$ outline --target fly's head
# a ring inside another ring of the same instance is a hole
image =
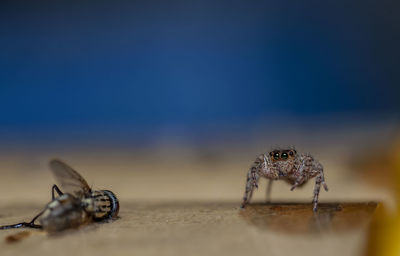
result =
[[[94,220],[99,221],[107,219],[113,219],[117,217],[119,212],[119,202],[117,198],[114,193],[108,190],[99,190],[97,191],[92,191],[90,200],[91,199],[93,203],[92,213],[93,211],[94,215]]]

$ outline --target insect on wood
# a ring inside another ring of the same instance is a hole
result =
[[[306,183],[309,180],[315,177],[315,185],[313,195],[313,211],[317,211],[318,207],[318,201],[321,184],[327,192],[328,188],[324,177],[323,166],[310,155],[308,154],[298,154],[295,149],[277,149],[265,154],[259,155],[254,162],[247,173],[247,177],[245,191],[241,207],[244,208],[249,202],[253,194],[254,188],[258,188],[259,179],[262,177],[269,179],[267,191],[267,195],[268,199],[271,189],[272,181],[282,179],[292,185],[291,190]]]
[[[49,202],[44,209],[29,222],[23,222],[11,225],[0,226],[1,229],[24,228],[22,227],[41,229],[50,233],[59,232],[67,229],[76,228],[94,221],[101,221],[109,219],[113,219],[118,216],[119,208],[119,202],[114,193],[108,190],[92,190],[89,186],[84,178],[75,170],[60,160],[55,159],[50,161],[50,169],[61,189],[57,185],[53,185],[52,190],[52,201]]]

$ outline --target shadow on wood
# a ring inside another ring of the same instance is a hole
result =
[[[358,203],[323,203],[319,204],[318,212],[313,213],[311,203],[281,203],[259,204],[252,204],[248,205],[240,212],[240,216],[248,223],[255,226],[260,229],[266,229],[284,233],[299,234],[326,232],[332,231],[335,232],[341,232],[355,230],[369,223],[378,203],[372,202],[365,203],[363,202]]]

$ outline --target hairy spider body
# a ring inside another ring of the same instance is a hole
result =
[[[254,188],[258,188],[258,183],[260,176],[270,180],[268,186],[268,194],[269,194],[272,181],[282,179],[292,185],[291,190],[293,190],[297,187],[304,184],[309,180],[315,177],[315,183],[313,201],[313,211],[317,211],[319,195],[321,184],[327,192],[328,188],[325,182],[323,168],[324,167],[309,154],[298,154],[295,149],[285,149],[283,150],[274,150],[266,154],[259,155],[254,162],[248,171],[245,191],[241,207],[244,208],[246,204],[250,201]]]

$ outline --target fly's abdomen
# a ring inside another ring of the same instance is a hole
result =
[[[63,195],[54,200],[47,205],[46,209],[40,219],[40,223],[43,227],[43,229],[49,232],[56,232],[71,228],[76,228],[90,220],[90,216],[86,212],[81,205],[81,201],[77,198],[69,194],[63,194]]]

